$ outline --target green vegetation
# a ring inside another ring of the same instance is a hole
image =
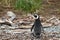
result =
[[[34,12],[35,10],[40,8],[42,4],[41,5],[42,1],[43,0],[17,0],[15,6],[16,9],[22,10],[28,12]]]
[[[0,0],[0,4],[7,7],[12,7],[18,10],[21,10],[25,12],[32,12],[36,11],[36,10],[41,8],[42,2],[42,0]]]

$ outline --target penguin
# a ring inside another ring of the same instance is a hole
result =
[[[39,15],[38,14],[34,14],[33,16],[35,21],[31,28],[32,35],[37,38],[40,38],[42,29],[42,26]]]

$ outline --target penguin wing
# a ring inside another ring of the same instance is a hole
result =
[[[34,25],[32,25],[31,32],[34,27]]]

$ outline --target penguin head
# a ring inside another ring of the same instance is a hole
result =
[[[37,14],[32,15],[34,16],[34,19],[38,19],[39,17],[39,15]]]
[[[29,16],[34,19],[39,19],[40,16],[36,13],[28,15]]]

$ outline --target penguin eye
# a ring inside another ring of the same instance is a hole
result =
[[[33,16],[36,17],[38,16]]]

